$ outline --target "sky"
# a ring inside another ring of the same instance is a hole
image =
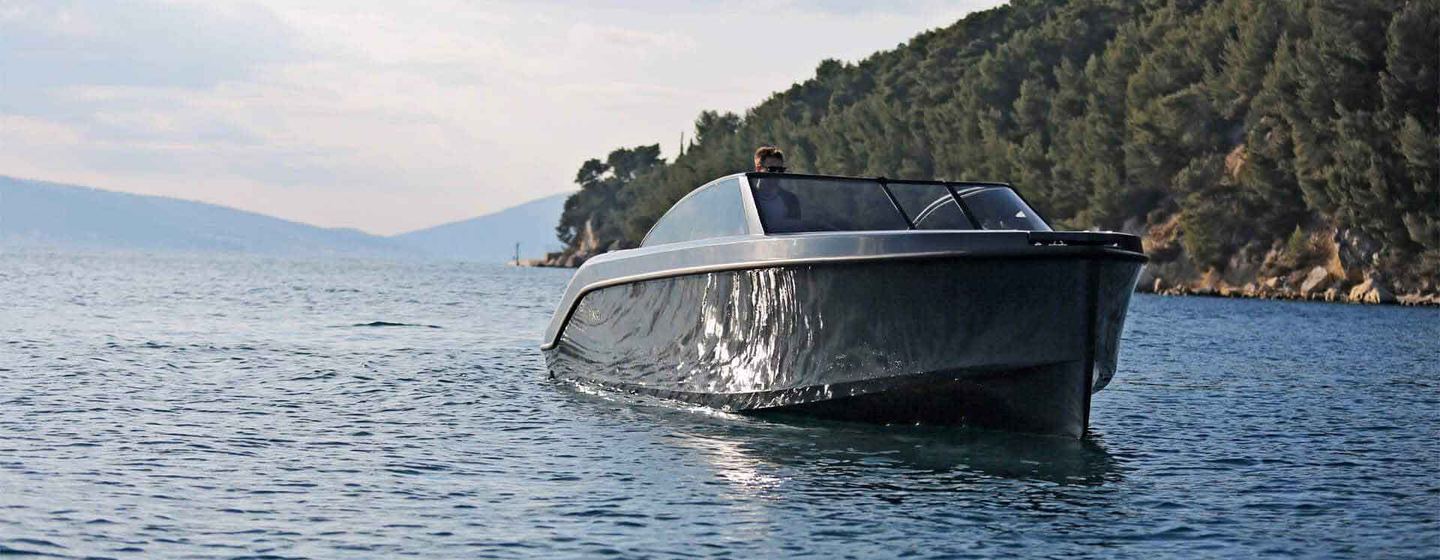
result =
[[[670,159],[701,110],[742,111],[810,76],[826,57],[855,62],[876,51],[894,48],[922,31],[948,25],[969,12],[1002,4],[999,0],[666,2],[532,2],[316,0],[201,1],[99,0],[21,2],[0,0],[0,174],[210,202],[327,227],[350,227],[378,234],[392,234],[468,218],[576,188],[572,181],[580,164],[619,147],[659,143]]]

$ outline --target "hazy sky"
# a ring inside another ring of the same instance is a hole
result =
[[[660,142],[667,158],[703,109],[741,111],[809,75],[824,57],[853,61],[1001,1],[977,0],[898,2],[632,2],[601,6],[594,2],[296,1],[216,2],[0,1],[0,174],[219,203],[325,226],[341,226],[388,234],[466,218],[572,188],[579,163],[618,147]]]

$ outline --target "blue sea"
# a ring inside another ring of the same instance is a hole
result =
[[[815,557],[1435,557],[1440,554],[1440,309],[1144,296],[1133,301],[1116,380],[1094,398],[1091,438],[1081,441],[970,430],[751,418],[574,388],[548,380],[538,342],[570,271],[472,264],[151,254],[10,252],[0,253],[0,556],[262,558],[336,557]]]

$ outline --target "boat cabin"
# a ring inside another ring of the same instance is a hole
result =
[[[927,230],[996,230],[1051,231],[1049,225],[1006,183],[918,181],[757,172],[731,175],[699,187],[680,200],[656,222],[642,243],[643,247],[721,237],[831,232]]]

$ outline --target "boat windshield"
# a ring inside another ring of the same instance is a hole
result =
[[[773,174],[750,175],[752,194],[766,234],[835,231],[938,230],[1007,230],[1050,231],[1049,226],[1009,186],[993,184],[893,181]]]

